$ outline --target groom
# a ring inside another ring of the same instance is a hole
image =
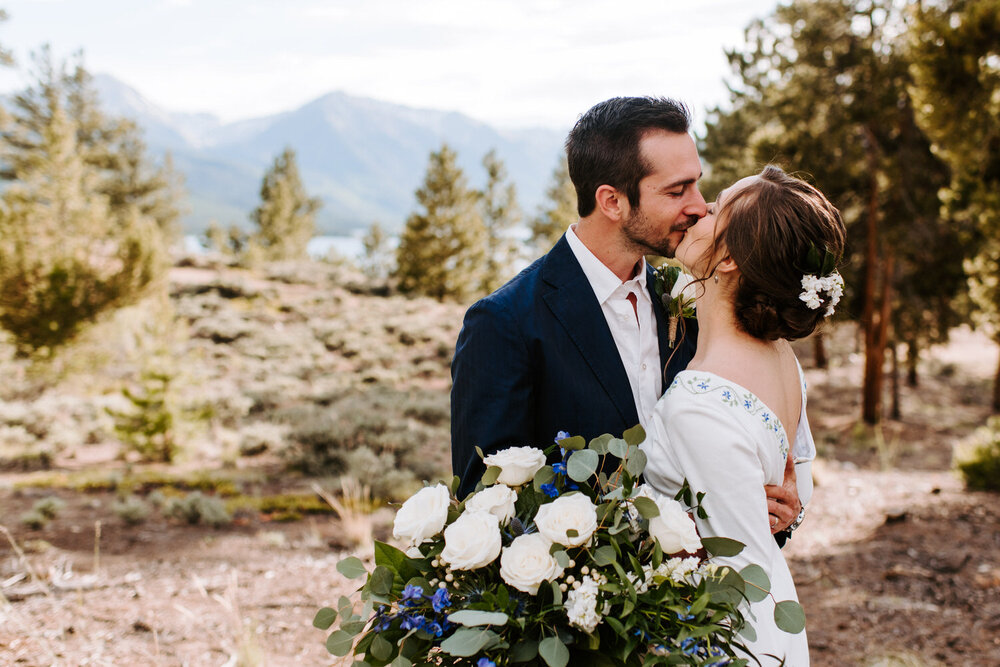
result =
[[[484,469],[475,447],[488,454],[509,446],[528,445],[546,447],[561,430],[590,439],[604,433],[619,434],[640,422],[644,425],[659,397],[694,355],[696,324],[692,321],[673,349],[669,345],[667,316],[653,289],[652,268],[645,263],[644,255],[672,257],[687,228],[706,214],[706,202],[696,186],[701,174],[700,158],[689,131],[690,115],[685,106],[668,99],[646,97],[612,98],[593,107],[578,120],[565,142],[570,176],[577,192],[579,221],[570,227],[552,249],[500,289],[473,305],[466,314],[452,366],[452,460],[454,473],[461,477],[460,498],[471,492]],[[778,518],[776,530],[790,525],[800,510],[793,474],[783,487],[767,487],[770,512]]]

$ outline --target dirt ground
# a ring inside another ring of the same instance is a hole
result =
[[[810,384],[810,417],[822,456],[814,468],[815,490],[806,521],[786,549],[807,615],[813,665],[1000,665],[1000,495],[965,492],[950,468],[953,443],[987,418],[990,381],[998,352],[982,338],[960,331],[953,342],[923,362],[920,387],[903,389],[903,420],[886,422],[880,433],[857,428],[860,359],[848,349],[828,370],[811,369],[809,347],[799,349]],[[325,633],[310,626],[315,611],[354,589],[334,568],[347,551],[346,527],[325,515],[290,523],[269,522],[253,515],[221,530],[154,519],[132,528],[111,512],[112,494],[57,491],[68,506],[44,529],[28,530],[16,518],[52,489],[14,489],[19,474],[5,473],[0,481],[0,593],[0,665],[336,665],[324,648]],[[387,512],[371,520],[377,535],[386,536]],[[308,488],[306,479],[288,478],[285,490]]]

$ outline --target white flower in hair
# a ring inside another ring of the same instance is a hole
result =
[[[827,306],[824,316],[832,315],[843,294],[844,281],[839,272],[835,271],[826,276],[822,277],[811,274],[805,274],[801,281],[802,291],[798,298],[806,303],[807,307],[814,310],[819,309],[822,305],[822,299],[821,294],[825,292],[828,300]]]

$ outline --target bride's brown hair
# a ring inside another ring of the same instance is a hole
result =
[[[820,267],[812,268],[809,256],[812,248],[823,258],[828,253],[839,261],[843,254],[846,236],[845,227],[838,211],[819,190],[805,182],[790,176],[777,166],[769,165],[759,174],[757,179],[725,199],[717,216],[728,223],[716,243],[721,241],[739,269],[739,277],[735,295],[735,315],[738,325],[749,335],[762,340],[797,339],[809,335],[824,318],[830,294],[820,292],[822,306],[812,310],[798,297],[803,290],[801,283],[804,274],[817,274]]]

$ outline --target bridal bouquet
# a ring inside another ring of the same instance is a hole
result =
[[[425,487],[401,505],[394,522],[394,536],[409,544],[406,552],[376,541],[372,573],[355,556],[339,562],[338,571],[350,578],[365,577],[358,612],[347,597],[341,597],[337,608],[319,610],[313,624],[324,631],[340,621],[325,643],[330,653],[342,657],[354,651],[357,666],[459,665],[469,667],[599,665],[747,665],[748,659],[737,657],[736,648],[744,648],[738,633],[753,633],[740,608],[744,599],[766,594],[769,584],[760,567],[750,566],[742,574],[713,563],[711,556],[736,555],[744,545],[724,538],[699,538],[687,509],[704,512],[686,487],[674,498],[664,497],[637,482],[647,460],[638,445],[646,435],[638,426],[616,439],[607,434],[590,441],[562,433],[548,450],[515,446],[483,458],[487,468],[475,493],[462,500],[455,497],[458,481]],[[619,465],[610,475],[603,459],[609,457]],[[796,609],[783,610],[793,626],[797,623]]]

